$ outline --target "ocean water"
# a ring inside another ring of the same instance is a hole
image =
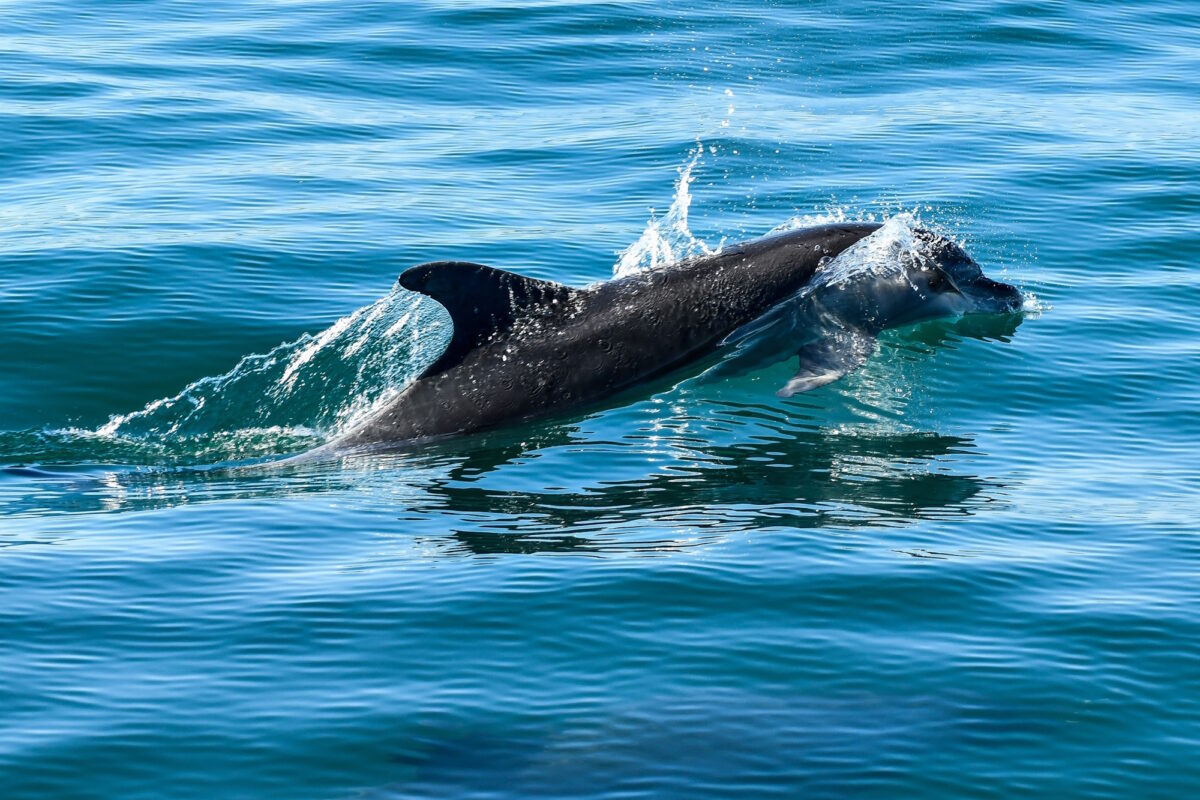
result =
[[[1200,784],[1200,11],[1196,3],[850,2],[328,2],[314,0],[95,2],[0,2],[0,798],[1192,797]],[[794,371],[786,362],[734,380],[656,388],[623,404],[392,455],[274,470],[226,469],[312,448],[384,402],[436,356],[450,329],[443,311],[394,285],[404,267],[432,259],[473,260],[577,286],[661,265],[779,228],[832,219],[886,219],[894,232],[925,224],[958,238],[992,276],[1019,284],[1031,299],[1018,317],[937,321],[887,333],[869,364],[841,382],[785,400],[773,393]]]

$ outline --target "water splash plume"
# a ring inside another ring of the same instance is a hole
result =
[[[693,180],[692,170],[698,165],[703,154],[703,147],[698,143],[690,153],[688,163],[680,168],[671,205],[661,220],[652,215],[645,229],[639,238],[619,254],[619,258],[613,269],[613,277],[618,278],[648,270],[667,267],[687,258],[720,253],[724,238],[714,248],[694,235],[689,228],[688,215],[692,199],[689,187]]]
[[[264,354],[248,355],[226,374],[199,379],[174,396],[153,401],[140,410],[112,417],[97,429],[70,428],[46,431],[7,432],[0,434],[0,452],[6,462],[78,460],[83,450],[94,461],[119,459],[133,463],[170,461],[188,463],[245,458],[300,450],[315,446],[353,425],[398,393],[444,346],[451,330],[445,312],[437,305],[397,286],[388,294],[342,318],[323,331],[278,346]]]

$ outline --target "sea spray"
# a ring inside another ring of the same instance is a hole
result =
[[[398,287],[389,294],[339,320],[317,335],[306,335],[261,354],[246,356],[227,374],[200,379],[172,397],[154,401],[139,411],[113,417],[96,433],[115,437],[188,436],[253,428],[301,428],[324,434],[335,434],[411,380],[423,363],[438,352],[449,332],[436,305]]]
[[[172,397],[155,400],[140,410],[112,417],[97,429],[70,428],[0,433],[0,452],[6,461],[32,463],[207,463],[293,452],[315,446],[357,423],[398,393],[443,349],[451,331],[447,314],[435,303],[397,286],[387,295],[351,313],[315,335],[306,334],[264,353],[245,356],[230,372],[197,380]]]
[[[693,180],[693,171],[700,162],[704,147],[699,144],[690,152],[688,163],[678,169],[679,173],[672,202],[667,212],[660,220],[652,214],[642,235],[621,253],[613,269],[613,278],[624,277],[641,271],[667,267],[687,258],[706,255],[713,255],[720,252],[724,238],[714,248],[694,235],[689,227],[688,215],[692,199],[689,187]]]

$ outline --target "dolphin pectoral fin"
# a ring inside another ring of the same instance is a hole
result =
[[[715,383],[742,376],[784,360],[793,352],[794,343],[781,342],[774,339],[762,339],[752,342],[743,341],[726,347],[721,353],[723,357],[697,378],[702,383]]]
[[[466,262],[434,262],[410,268],[400,275],[399,282],[404,288],[427,295],[449,311],[453,327],[452,337],[445,352],[418,377],[423,378],[443,372],[461,362],[465,355],[494,336],[509,331],[520,317],[546,313],[556,308],[564,308],[576,291],[562,284],[534,279],[483,265]]]
[[[800,368],[796,375],[776,393],[781,397],[790,397],[798,393],[810,391],[833,382],[862,366],[874,352],[876,341],[875,336],[862,331],[849,330],[840,331],[799,350]]]

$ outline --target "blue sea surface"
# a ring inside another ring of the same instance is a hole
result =
[[[678,2],[251,0],[108,2],[0,2],[0,798],[23,798],[1182,798],[1200,795],[1200,9],[1195,2]],[[1011,320],[942,320],[888,332],[866,366],[838,383],[784,400],[774,393],[794,373],[794,359],[739,378],[651,388],[628,402],[398,453],[278,469],[228,469],[310,449],[364,418],[434,359],[450,333],[445,312],[394,284],[405,267],[440,258],[478,262],[580,286],[789,227],[843,218],[932,227],[960,240],[990,275],[1022,287],[1026,309]]]

